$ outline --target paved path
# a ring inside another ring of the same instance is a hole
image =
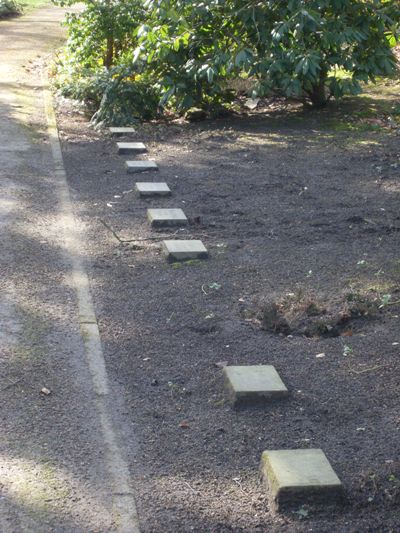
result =
[[[80,234],[73,217],[61,161],[57,159],[58,141],[51,124],[54,118],[50,107],[45,115],[46,93],[43,89],[40,65],[45,55],[62,43],[63,33],[60,24],[64,12],[56,8],[45,8],[19,19],[0,23],[0,342],[0,529],[2,533],[26,531],[33,532],[76,532],[136,531],[134,504],[118,439],[110,421],[118,418],[118,413],[109,411],[113,387],[109,387],[97,335],[97,324],[81,320],[85,305],[91,310],[84,263],[76,252]],[[40,392],[45,387],[51,394]]]

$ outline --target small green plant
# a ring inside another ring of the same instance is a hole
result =
[[[308,517],[309,515],[309,510],[302,506],[296,511],[294,511],[294,514],[299,515],[297,516],[301,519],[304,519]]]
[[[183,386],[179,384],[169,381],[168,384],[171,393],[171,397],[176,397],[189,396],[191,393]]]
[[[216,282],[210,282],[206,284],[203,284],[201,288],[203,293],[207,295],[210,293],[206,290],[206,288],[212,291],[217,291],[221,289],[222,285]]]
[[[381,302],[380,306],[379,304],[379,309],[381,309],[387,306],[392,305],[396,305],[400,304],[400,300],[395,300],[397,301],[392,300],[392,295],[390,294],[386,294],[382,295],[380,300]]]
[[[343,356],[347,357],[353,354],[353,348],[349,345],[345,344],[343,348]]]
[[[388,305],[390,305],[389,304],[391,300],[391,294],[383,294],[381,298],[381,306],[380,304],[379,308],[382,308]]]

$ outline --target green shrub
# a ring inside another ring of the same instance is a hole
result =
[[[22,6],[15,0],[0,0],[0,18],[15,15],[22,13]]]
[[[127,125],[138,119],[151,119],[157,115],[159,92],[149,78],[138,74],[134,70],[132,66],[116,66],[110,69],[101,68],[94,71],[89,69],[79,69],[72,74],[68,70],[57,74],[56,85],[61,95],[78,100],[84,103],[88,109],[93,115],[91,121],[94,125]]]
[[[84,0],[85,6],[83,10],[77,13],[72,13],[67,16],[68,38],[65,52],[57,61],[56,86],[64,96],[71,97],[85,103],[89,111],[93,113],[92,124],[103,124],[124,125],[138,119],[150,119],[157,114],[159,95],[151,76],[143,73],[140,61],[133,66],[133,53],[138,43],[135,29],[144,21],[144,9],[142,0]],[[75,0],[53,0],[57,5],[72,5]]]
[[[160,94],[159,106],[182,112],[192,107],[216,108],[232,100],[233,93],[227,89],[231,81],[239,78],[250,80],[252,97],[275,94],[299,98],[317,107],[324,106],[331,99],[361,92],[362,84],[375,81],[377,77],[391,75],[396,69],[394,49],[400,38],[400,4],[398,0],[202,0],[84,0],[85,9],[68,17],[67,63],[61,68],[63,91],[76,94],[93,109],[95,122],[114,121],[122,122],[135,116],[146,118],[156,115],[155,98]],[[72,5],[76,0],[52,0],[61,5]]]
[[[69,13],[66,20],[68,31],[67,49],[69,54],[79,66],[94,68],[101,66],[109,68],[131,58],[137,42],[135,35],[135,29],[144,21],[145,13],[142,0],[84,0],[85,8],[77,13]],[[78,0],[52,0],[57,5],[65,6],[75,4]]]
[[[145,24],[137,31],[141,46],[138,50],[139,57],[147,59],[149,69],[157,72],[164,87],[164,100],[174,99],[185,108],[217,94],[223,86],[222,80],[245,74],[251,79],[257,80],[253,96],[277,93],[309,100],[315,106],[324,106],[331,97],[339,98],[346,94],[356,94],[361,91],[361,82],[375,81],[376,77],[390,75],[396,66],[393,50],[400,37],[400,5],[398,0],[281,0],[269,1],[247,0],[148,0],[146,4],[149,10]],[[345,79],[335,73],[344,69],[349,75]]]

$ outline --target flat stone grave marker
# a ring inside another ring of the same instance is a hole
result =
[[[147,210],[147,216],[152,226],[179,226],[188,224],[188,220],[182,209],[178,208],[170,209],[156,208],[152,208]]]
[[[117,142],[118,154],[122,154],[121,155],[125,154],[142,153],[147,152],[147,149],[145,145],[141,142]]]
[[[164,240],[162,243],[162,248],[164,253],[167,257],[168,261],[172,262],[175,261],[183,261],[193,259],[206,259],[208,256],[208,252],[201,240]]]
[[[288,395],[288,390],[282,381],[278,373],[274,367],[270,365],[253,365],[251,366],[226,366],[223,370],[227,392],[232,403],[236,405],[248,403],[254,403],[284,397]]]
[[[138,182],[134,185],[140,196],[144,197],[149,196],[168,196],[172,193],[166,182]]]
[[[128,174],[129,173],[137,173],[147,171],[157,171],[158,167],[156,162],[151,160],[135,160],[133,161],[126,161],[126,166]]]
[[[109,130],[112,135],[119,136],[132,134],[136,132],[136,130],[132,127],[110,127]]]
[[[276,510],[311,503],[332,503],[338,501],[343,495],[343,486],[324,453],[321,449],[295,449],[293,450],[267,450],[263,452],[261,462],[261,473],[270,497],[272,508]]]

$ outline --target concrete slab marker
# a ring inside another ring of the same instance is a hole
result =
[[[162,248],[163,252],[167,257],[168,261],[172,262],[175,261],[183,261],[193,259],[206,259],[208,256],[208,252],[201,240],[165,240],[162,243]]]
[[[263,452],[261,462],[261,473],[269,494],[271,505],[274,511],[310,503],[333,503],[341,499],[343,495],[343,486],[324,453],[321,449],[294,449],[290,450],[267,450]]]
[[[147,149],[145,145],[141,142],[117,142],[118,155],[119,154],[128,154],[143,153],[147,152]]]
[[[147,217],[153,227],[168,226],[180,226],[188,224],[188,220],[185,214],[181,208],[168,209],[152,208],[147,210]]]
[[[270,365],[254,365],[252,366],[228,366],[223,369],[223,373],[225,380],[225,384],[228,396],[231,402],[236,405],[261,402],[284,397],[288,395],[288,390],[282,381],[278,373],[274,367]]]
[[[168,185],[164,182],[136,182],[135,187],[140,196],[144,197],[155,196],[167,196],[171,195],[171,191]]]
[[[156,162],[151,160],[135,160],[133,161],[126,161],[126,166],[128,174],[129,173],[137,173],[147,171],[157,171],[158,167]]]
[[[110,127],[109,130],[112,135],[116,136],[120,136],[133,134],[137,131],[132,127]]]

